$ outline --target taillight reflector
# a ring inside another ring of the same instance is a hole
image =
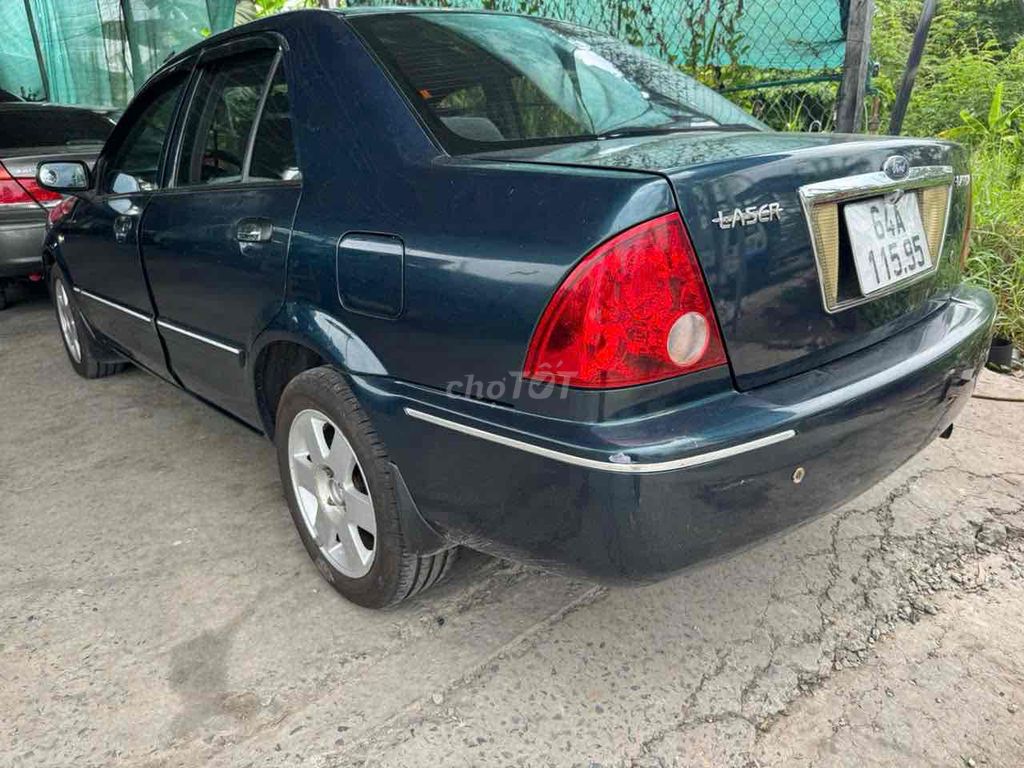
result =
[[[554,294],[533,335],[524,369],[524,377],[584,388],[610,388],[644,384],[724,364],[726,357],[710,299],[693,249],[680,216],[674,212],[637,225],[597,247],[577,265]]]

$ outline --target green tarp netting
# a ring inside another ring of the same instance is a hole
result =
[[[19,0],[0,4],[0,41],[0,88],[25,98],[36,99],[43,98],[45,93],[25,5]]]
[[[406,5],[481,8],[513,12],[525,12],[577,23],[607,32],[649,50],[660,58],[692,68],[717,65],[740,64],[756,68],[795,71],[814,71],[841,67],[845,53],[845,19],[850,0],[412,0]],[[394,5],[394,0],[350,0],[349,5]]]
[[[121,107],[133,93],[168,57],[202,39],[204,35],[231,27],[236,0],[1,0],[0,15],[0,87],[23,98],[73,104]]]
[[[208,34],[231,27],[236,0],[0,0],[0,87],[23,98],[75,104],[123,106],[138,87],[168,56],[185,48]],[[839,68],[843,64],[845,19],[848,0],[612,0],[425,0],[409,4],[488,8],[518,12],[527,11],[598,28],[645,47],[661,58],[690,68],[736,63],[760,69],[807,71]],[[357,0],[349,4],[387,4],[388,0]]]

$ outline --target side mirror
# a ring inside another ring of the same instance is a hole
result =
[[[72,193],[81,192],[89,189],[91,185],[91,174],[86,163],[79,161],[57,161],[40,163],[37,169],[36,179],[38,184],[42,187],[49,190],[62,193]]]

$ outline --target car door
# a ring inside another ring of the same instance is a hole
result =
[[[142,253],[157,313],[157,322],[174,373],[188,389],[251,423],[259,423],[248,368],[247,349],[283,303],[287,249],[301,184],[292,136],[286,72],[275,38],[261,37],[236,41],[203,54],[197,67],[177,149],[171,186],[151,199],[142,223]]]
[[[62,229],[61,254],[81,308],[93,328],[112,341],[137,362],[164,378],[171,378],[154,320],[154,313],[139,252],[138,226],[142,213],[162,181],[163,167],[176,114],[194,60],[178,65],[147,86],[132,103],[108,141],[95,166],[95,189],[81,199]]]

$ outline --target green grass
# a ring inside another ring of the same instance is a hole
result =
[[[983,145],[975,151],[972,161],[974,184],[974,226],[971,252],[967,264],[967,276],[970,281],[994,292],[1000,305],[995,333],[1013,341],[1018,348],[1024,348],[1024,176],[1022,151],[999,146]]]

